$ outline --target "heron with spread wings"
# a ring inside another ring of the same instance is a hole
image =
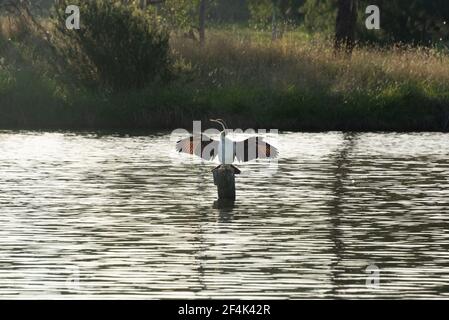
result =
[[[203,133],[199,134],[195,134],[187,138],[178,141],[176,147],[176,151],[198,156],[205,160],[213,160],[218,156],[219,162],[224,165],[232,165],[236,160],[240,162],[247,162],[256,159],[275,159],[278,155],[278,149],[264,141],[262,137],[254,136],[242,141],[234,141],[227,138],[227,127],[225,122],[221,119],[212,119],[209,121],[215,122],[221,125],[223,129],[220,134],[220,138],[218,141],[212,139]]]

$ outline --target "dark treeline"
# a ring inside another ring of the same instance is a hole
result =
[[[449,1],[445,0],[350,0],[357,8],[355,31],[358,40],[381,43],[395,43],[399,42],[423,45],[429,45],[437,43],[446,43],[449,39]],[[345,3],[345,1],[335,0],[204,0],[207,7],[207,20],[209,25],[224,24],[240,24],[262,29],[271,29],[274,23],[278,24],[280,28],[304,28],[309,32],[327,33],[333,35],[338,27],[335,23],[338,6]],[[165,6],[180,12],[172,14],[185,21],[190,20],[180,16],[197,14],[195,7],[199,5],[200,0],[124,0],[128,2],[146,3],[149,7],[154,1],[156,7],[163,11]],[[368,5],[378,5],[381,11],[381,32],[368,32],[364,26],[365,10]],[[54,4],[55,0],[32,0],[33,8],[40,8],[42,12],[46,11]],[[191,23],[193,27],[199,27],[194,17]]]

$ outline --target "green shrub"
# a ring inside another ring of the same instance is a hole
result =
[[[86,85],[90,86],[94,85],[116,91],[139,88],[156,79],[165,77],[170,69],[169,48],[169,36],[167,31],[163,30],[160,26],[141,10],[130,4],[124,4],[120,1],[105,1],[63,0],[56,3],[54,12],[55,34],[54,42],[58,51],[69,70],[75,77]],[[81,26],[80,30],[70,30],[66,28],[65,23],[66,16],[65,11],[68,4],[80,6]]]

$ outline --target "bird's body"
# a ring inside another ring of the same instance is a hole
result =
[[[220,135],[220,139],[218,145],[218,154],[219,162],[222,164],[231,164],[234,162],[235,152],[234,145],[234,141],[231,140],[226,137],[225,131],[223,131]]]
[[[210,120],[222,125],[223,130],[220,134],[220,138],[218,141],[210,138],[204,134],[189,136],[191,137],[178,141],[177,146],[177,151],[199,156],[206,160],[212,160],[218,156],[219,162],[224,165],[231,165],[236,160],[242,162],[247,162],[256,159],[271,158],[275,158],[279,155],[277,149],[264,141],[262,137],[252,137],[242,141],[234,141],[228,138],[226,132],[226,126],[223,120]]]

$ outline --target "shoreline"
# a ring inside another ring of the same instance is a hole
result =
[[[224,90],[223,94],[211,98],[206,96],[200,101],[197,96],[182,94],[177,96],[145,94],[127,94],[119,98],[109,97],[103,100],[91,97],[66,101],[52,98],[45,93],[35,96],[17,95],[11,99],[0,96],[0,129],[21,130],[140,130],[161,131],[181,128],[192,129],[193,121],[200,121],[207,126],[208,120],[212,118],[220,118],[225,120],[231,128],[250,129],[277,129],[281,131],[304,132],[323,132],[332,131],[355,132],[449,132],[449,103],[444,98],[434,99],[420,95],[398,96],[393,99],[380,99],[358,96],[352,100],[344,97],[295,94],[282,95],[277,92],[269,92],[264,96],[248,99],[250,95],[233,96],[231,92]],[[222,99],[222,95],[231,97]],[[29,100],[36,101],[33,105]]]

